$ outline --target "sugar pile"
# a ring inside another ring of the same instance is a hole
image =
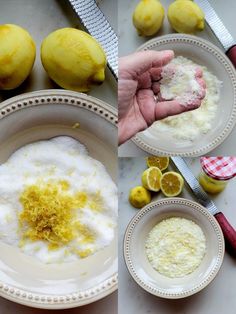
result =
[[[163,98],[167,99],[171,99],[179,97],[181,98],[180,93],[186,88],[192,87],[192,92],[196,94],[199,90],[199,83],[193,84],[192,79],[188,82],[187,76],[193,77],[193,73],[189,70],[200,66],[203,72],[203,78],[206,84],[206,94],[199,108],[195,110],[186,112],[179,115],[173,116],[156,122],[150,127],[156,132],[164,134],[167,133],[177,139],[188,141],[193,141],[210,131],[211,128],[217,113],[218,105],[220,97],[220,89],[222,82],[205,67],[197,64],[186,58],[179,56],[171,61],[167,69],[169,71],[177,66],[182,68],[182,76],[178,73],[179,80],[175,86],[170,86],[167,81],[160,88],[161,93]],[[188,103],[189,97],[187,92],[188,95],[183,95],[182,103]],[[184,73],[186,67],[190,69]],[[180,87],[182,83],[185,87],[184,88]],[[168,72],[167,78],[170,74]],[[186,81],[183,80],[184,76]]]

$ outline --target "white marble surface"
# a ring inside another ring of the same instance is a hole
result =
[[[119,56],[123,56],[133,52],[142,44],[147,41],[147,38],[139,37],[132,23],[132,14],[136,5],[139,0],[118,0],[118,6],[119,11],[118,20],[119,44]],[[236,1],[232,0],[228,0],[224,1],[220,0],[209,0],[209,1],[215,9],[217,13],[234,38],[236,39],[235,15],[236,9]],[[236,151],[234,143],[236,138],[236,127],[228,138],[224,142],[224,143],[210,153],[212,156],[223,155],[234,155]],[[148,154],[137,147],[132,141],[129,141],[119,147],[119,156],[127,157],[138,156],[145,156]],[[199,36],[209,40],[220,48],[222,48],[208,27],[202,32],[198,33]],[[158,36],[174,32],[169,25],[166,17],[165,19],[163,28],[158,34]],[[173,1],[169,0],[161,0],[166,12],[169,4]]]
[[[29,78],[24,82],[22,86],[13,91],[0,91],[0,102],[10,97],[23,93],[38,90],[52,88],[59,88],[48,77],[41,64],[40,57],[40,46],[44,37],[51,32],[56,29],[64,27],[81,27],[78,19],[67,0],[0,0],[0,24],[11,23],[20,25],[25,28],[30,32],[36,43],[37,47],[37,58],[32,72]],[[65,311],[57,311],[58,313],[95,314],[117,314],[117,291],[111,295],[93,304]],[[89,94],[105,101],[111,105],[116,106],[117,104],[116,98],[117,93],[116,83],[108,70],[106,74],[106,79],[103,85],[93,88]],[[51,311],[42,310],[29,308],[24,306],[15,304],[0,297],[0,314],[13,314],[11,313],[27,314],[52,313]],[[97,0],[98,4],[108,18],[114,29],[117,30],[117,0]]]
[[[129,274],[126,268],[123,257],[123,238],[127,225],[133,216],[137,213],[137,209],[133,208],[128,201],[128,196],[130,188],[140,184],[140,178],[142,173],[146,168],[145,160],[141,157],[137,158],[120,158],[119,161],[119,295],[118,299],[119,309],[119,314],[208,314],[236,314],[236,300],[235,296],[236,286],[236,259],[232,257],[226,252],[221,270],[210,285],[196,295],[184,299],[174,300],[167,300],[156,297],[148,293],[138,286]],[[219,209],[222,210],[233,226],[236,227],[236,214],[234,206],[235,202],[236,179],[232,179],[229,183],[226,189],[220,194],[212,198]],[[188,163],[196,177],[200,171],[199,158],[194,159],[188,159]],[[181,196],[185,198],[194,199],[186,186]],[[160,192],[154,199],[163,197]]]

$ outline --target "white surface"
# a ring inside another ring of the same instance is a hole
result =
[[[32,72],[29,78],[24,82],[22,86],[15,90],[11,91],[0,91],[0,102],[6,99],[19,94],[36,90],[54,88],[58,88],[48,77],[41,64],[40,57],[40,46],[44,37],[52,31],[58,28],[67,27],[81,27],[77,17],[74,13],[67,0],[0,0],[0,18],[1,24],[9,23],[18,24],[25,28],[30,32],[36,43],[37,47],[37,58]],[[70,310],[62,311],[56,311],[61,313],[106,314],[117,314],[117,294],[116,292],[104,299],[87,306]],[[116,107],[116,83],[108,70],[106,76],[106,80],[103,85],[94,88],[89,94],[101,99]],[[8,314],[13,313],[26,314],[53,313],[50,311],[38,310],[25,307],[0,298],[0,313]],[[98,4],[107,16],[114,29],[117,29],[117,3],[115,0],[111,1],[107,0],[97,0]]]
[[[236,259],[231,257],[226,251],[222,267],[216,277],[210,285],[200,292],[193,296],[184,299],[176,300],[167,300],[156,297],[146,292],[136,284],[129,274],[126,268],[123,257],[123,238],[127,225],[131,219],[137,212],[136,208],[131,207],[128,201],[128,195],[130,188],[141,184],[141,174],[146,167],[144,158],[123,158],[119,160],[119,255],[119,314],[176,314],[235,314],[236,302],[235,294],[236,286]],[[232,179],[229,183],[226,189],[220,194],[212,198],[219,209],[223,212],[234,227],[236,227],[236,218],[234,205],[235,199],[236,179]],[[188,163],[196,176],[199,174],[200,170],[199,158],[194,159],[188,159]],[[181,196],[190,199],[194,199],[186,186]],[[162,198],[161,192],[155,199]],[[124,304],[127,311],[123,312]]]
[[[125,0],[119,0],[118,3],[119,13],[118,17],[119,35],[119,55],[123,56],[133,52],[141,45],[146,42],[149,38],[139,37],[132,23],[132,14],[136,5],[139,0],[129,0],[129,3]],[[236,39],[235,16],[236,6],[236,2],[232,0],[228,0],[227,3],[220,0],[209,0],[223,22],[234,38]],[[236,153],[236,149],[234,144],[236,136],[236,127],[230,135],[224,142],[224,143],[210,153],[210,155],[233,155]],[[147,156],[147,153],[138,148],[132,141],[129,141],[119,147],[119,156]],[[199,36],[209,40],[222,49],[221,46],[212,33],[210,29],[207,27],[203,32],[196,34]],[[170,33],[174,33],[170,26],[166,17],[164,21],[164,26],[158,34],[158,36]],[[173,1],[169,0],[162,0],[161,2],[165,8],[165,12],[167,12],[168,5]]]

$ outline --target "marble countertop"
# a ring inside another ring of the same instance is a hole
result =
[[[118,0],[119,12],[118,20],[119,30],[119,56],[123,56],[133,52],[140,46],[147,41],[147,38],[138,36],[135,28],[132,23],[132,14],[136,5],[139,0]],[[220,0],[208,0],[212,5],[223,22],[234,38],[236,39],[235,15],[236,9],[236,1],[232,0],[229,0],[225,2]],[[212,156],[223,155],[235,155],[235,146],[234,144],[236,136],[236,127],[234,129],[227,139],[218,147],[210,153]],[[148,154],[136,146],[132,141],[129,141],[119,147],[119,157],[146,156]],[[208,27],[202,32],[198,33],[198,36],[209,40],[222,49],[221,46],[214,36],[210,29]],[[173,32],[166,18],[165,17],[163,29],[157,35],[165,35]],[[166,12],[169,4],[173,1],[169,0],[161,0]]]
[[[126,312],[119,311],[120,313],[135,314],[157,314],[155,313],[165,314],[235,314],[236,304],[235,292],[236,288],[236,258],[232,258],[226,251],[224,258],[223,264],[216,278],[202,291],[188,298],[176,300],[167,300],[156,297],[150,294],[137,285],[128,272],[125,265],[123,257],[123,238],[128,223],[138,211],[130,205],[128,201],[128,194],[130,189],[135,186],[141,184],[140,179],[142,172],[146,169],[145,158],[139,158],[120,158],[119,161],[119,302],[120,308],[125,305]],[[234,205],[235,201],[236,179],[232,179],[222,193],[212,197],[216,205],[225,215],[236,229],[236,218]],[[186,160],[196,177],[200,173],[200,168],[199,158]],[[195,200],[194,199],[189,189],[186,185],[181,197]],[[163,197],[160,192],[153,200]]]
[[[1,24],[11,23],[20,25],[28,30],[36,42],[37,50],[37,55],[35,64],[32,72],[28,79],[18,88],[12,91],[0,91],[0,102],[6,99],[19,94],[32,91],[44,89],[60,88],[49,79],[41,64],[40,57],[40,46],[43,38],[56,29],[66,27],[75,27],[82,28],[78,19],[67,0],[0,0],[0,16]],[[113,294],[93,304],[65,311],[57,311],[58,313],[77,314],[117,314],[117,292],[114,292]],[[98,98],[108,103],[113,106],[117,106],[117,90],[116,81],[107,69],[105,82],[100,86],[94,87],[89,94]],[[29,308],[21,305],[16,304],[0,297],[0,313],[9,314],[15,313],[26,314],[53,313],[50,311]],[[117,30],[117,1],[97,0],[98,4],[108,19],[114,29]]]

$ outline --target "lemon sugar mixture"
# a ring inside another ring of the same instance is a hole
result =
[[[206,252],[206,241],[205,236],[201,228],[197,224],[190,220],[178,217],[172,217],[158,223],[150,232],[146,241],[146,253],[149,261],[153,268],[163,275],[172,278],[183,277],[191,273],[198,268]]]
[[[160,93],[163,99],[169,100],[174,99],[180,102],[183,106],[187,106],[201,93],[201,89],[194,76],[197,68],[201,68],[203,72],[203,78],[206,84],[206,94],[199,108],[195,110],[190,111],[155,122],[150,128],[161,134],[170,134],[171,137],[184,141],[193,141],[210,131],[211,129],[217,113],[220,96],[220,88],[222,84],[215,75],[212,74],[206,67],[200,66],[192,61],[179,55],[171,61],[168,65],[164,67],[162,75],[163,77],[160,83]]]
[[[84,258],[102,249],[111,243],[114,237],[117,217],[117,189],[115,185],[102,164],[89,156],[84,146],[74,139],[69,137],[61,136],[47,141],[40,141],[25,146],[16,151],[0,169],[0,237],[1,241],[20,248],[21,251],[46,263],[69,262]]]

